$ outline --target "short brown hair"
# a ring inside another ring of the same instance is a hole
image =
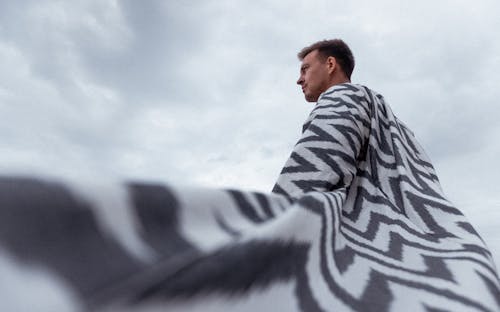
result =
[[[315,50],[318,50],[319,55],[323,56],[325,59],[330,56],[333,56],[339,64],[346,76],[350,79],[354,68],[355,63],[353,54],[348,46],[343,40],[339,39],[333,39],[331,40],[325,40],[319,41],[313,44],[302,49],[298,54],[298,58],[302,61],[306,55]]]

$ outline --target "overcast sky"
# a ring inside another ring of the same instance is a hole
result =
[[[500,83],[500,3],[496,1],[294,1],[236,1],[232,0],[194,1],[91,1],[0,0],[0,170],[5,173],[37,173],[62,174],[82,178],[101,176],[167,181],[178,184],[190,184],[269,191],[300,134],[301,126],[314,104],[305,102],[297,84],[299,62],[295,56],[301,48],[321,39],[343,38],[351,47],[357,62],[352,81],[363,84],[383,94],[397,116],[413,130],[434,163],[445,193],[472,221],[500,261],[500,171],[498,162],[500,153]]]

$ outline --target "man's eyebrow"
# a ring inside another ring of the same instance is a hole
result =
[[[309,64],[303,64],[300,69],[302,70],[308,68],[309,66]]]

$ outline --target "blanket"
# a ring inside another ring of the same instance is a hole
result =
[[[0,180],[0,311],[9,311],[405,311],[500,311],[500,282],[491,254],[478,234],[464,216],[444,195],[432,164],[410,130],[394,115],[382,96],[364,86],[348,83],[333,86],[322,94],[303,126],[302,136],[294,148],[270,194],[233,189],[216,189],[179,186],[149,181],[104,182],[99,179],[89,182],[30,176],[2,176]]]

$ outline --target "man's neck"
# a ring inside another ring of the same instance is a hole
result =
[[[331,88],[331,87],[336,85],[345,83],[349,83],[351,82],[350,79],[343,77],[335,77],[337,78],[333,78],[329,85],[327,89]]]

